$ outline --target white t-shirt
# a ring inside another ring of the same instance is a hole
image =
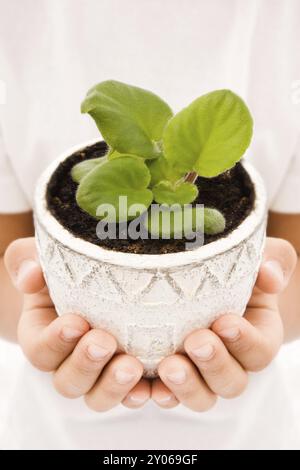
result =
[[[177,111],[201,94],[219,88],[230,88],[245,98],[251,109],[255,122],[255,134],[248,156],[261,172],[266,182],[270,208],[283,212],[300,212],[300,58],[298,49],[300,41],[300,2],[296,0],[188,0],[184,2],[177,0],[38,0],[0,0],[0,200],[0,212],[20,212],[31,208],[35,182],[41,171],[62,151],[73,145],[97,136],[98,132],[90,117],[80,115],[79,105],[89,87],[97,82],[111,78],[147,88],[159,94]],[[3,448],[105,448],[241,449],[252,448],[300,448],[300,435],[295,431],[292,409],[276,363],[260,374],[251,376],[250,385],[244,395],[233,401],[220,400],[215,409],[205,414],[196,414],[181,407],[165,412],[150,402],[142,411],[133,411],[120,407],[100,415],[87,410],[81,399],[73,401],[62,398],[53,389],[50,375],[41,373],[26,365],[11,400],[2,444]]]

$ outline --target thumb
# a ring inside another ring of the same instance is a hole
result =
[[[271,294],[278,294],[287,286],[295,269],[297,261],[297,253],[291,244],[285,240],[277,238],[267,238],[263,259],[256,282],[256,286],[263,292]]]
[[[34,236],[30,238],[25,238],[16,240],[9,245],[4,256],[4,261],[6,268],[15,287],[20,291],[27,294],[37,293],[43,289],[45,285],[43,274],[38,259]]]

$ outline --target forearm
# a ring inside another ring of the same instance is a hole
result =
[[[9,276],[4,265],[3,257],[6,250],[10,243],[17,239],[32,236],[34,232],[32,214],[30,211],[25,213],[15,214],[0,214],[0,336],[10,340],[15,341],[17,337],[17,325],[20,314],[22,302],[22,295],[14,288]]]
[[[268,222],[268,236],[285,239],[290,242],[298,254],[298,260],[295,272],[286,289],[280,296],[279,301],[280,309],[283,321],[285,333],[285,341],[291,341],[300,338],[300,214],[283,214],[274,212],[270,212]]]
[[[284,326],[285,334],[285,341],[291,341],[300,338],[300,259],[298,256],[298,260],[295,272],[288,286],[285,290],[280,296],[279,300],[280,310],[282,317]]]
[[[22,300],[22,295],[14,288],[6,271],[4,264],[3,257],[0,257],[0,300],[1,298],[0,307],[0,336],[12,341],[16,341],[17,335],[17,325],[19,317],[21,312]]]

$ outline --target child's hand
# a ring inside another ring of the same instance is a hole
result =
[[[54,383],[59,392],[65,396],[72,398],[84,395],[89,408],[103,412],[121,403],[132,408],[140,407],[149,399],[151,392],[150,382],[142,378],[142,366],[137,359],[124,354],[116,355],[116,340],[103,330],[91,330],[87,322],[77,315],[65,315],[58,318],[49,296],[37,258],[33,238],[15,241],[8,249],[5,258],[7,268],[16,287],[25,294],[24,308],[19,325],[19,341],[23,350],[33,365],[42,370],[54,372]],[[258,371],[266,367],[275,356],[283,340],[283,329],[276,296],[287,284],[292,274],[296,261],[295,251],[288,242],[278,239],[268,239],[264,258],[253,294],[244,317],[225,315],[215,322],[209,330],[200,330],[191,334],[185,341],[185,349],[188,356],[178,354],[164,359],[159,367],[160,378],[152,383],[152,397],[156,403],[165,408],[176,406],[179,402],[196,411],[203,411],[212,407],[218,396],[229,398],[239,395],[247,385],[247,371]]]
[[[152,398],[161,406],[165,408],[171,408],[180,402],[191,409],[197,411],[206,411],[215,404],[218,395],[225,398],[232,398],[241,394],[247,385],[247,371],[259,371],[267,367],[278,351],[283,341],[283,327],[276,295],[286,287],[296,265],[297,257],[293,247],[287,242],[280,239],[268,238],[264,258],[254,290],[243,318],[233,315],[224,315],[214,323],[210,329],[204,329],[193,332],[185,341],[184,346],[187,356],[178,354],[169,357],[163,360],[159,367],[159,373],[160,379],[155,380],[152,387]]]
[[[88,406],[94,410],[105,411],[117,405],[121,402],[126,406],[133,408],[137,408],[143,405],[150,397],[150,382],[142,378],[143,368],[141,363],[135,358],[125,354],[114,355],[117,347],[115,339],[103,330],[91,329],[88,323],[78,315],[72,314],[58,317],[51,300],[38,261],[33,237],[15,241],[9,247],[5,255],[5,264],[16,288],[25,294],[23,310],[19,324],[18,333],[19,342],[25,354],[33,365],[39,369],[48,372],[53,371],[54,383],[57,390],[63,395],[70,398],[76,398],[84,395]]]

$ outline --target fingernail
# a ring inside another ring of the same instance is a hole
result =
[[[143,404],[144,403],[148,400],[148,397],[135,395],[133,395],[129,397],[132,402],[133,403],[139,405]]]
[[[21,285],[26,278],[39,266],[37,262],[33,260],[29,259],[28,260],[24,260],[19,267],[16,277],[16,281],[17,285]]]
[[[157,402],[163,404],[168,403],[172,400],[173,396],[171,395],[167,395],[156,399]]]
[[[268,270],[272,273],[272,275],[276,277],[279,282],[283,284],[284,282],[284,274],[283,269],[280,263],[276,260],[269,260],[263,263],[264,268]]]
[[[215,350],[213,346],[210,344],[206,344],[208,345],[204,345],[201,347],[192,351],[192,354],[196,357],[201,360],[206,361],[210,359],[214,356]]]
[[[65,341],[71,341],[82,336],[83,334],[83,332],[79,330],[68,327],[63,327],[62,332],[62,336]]]
[[[106,349],[94,344],[90,344],[87,349],[88,354],[91,359],[94,360],[100,360],[105,358],[110,352],[110,351]]]
[[[231,341],[234,341],[238,339],[240,335],[240,331],[239,328],[235,327],[231,327],[231,328],[224,329],[219,332],[219,335],[222,337]]]
[[[183,368],[182,370],[178,370],[168,374],[165,376],[167,377],[169,381],[173,382],[175,384],[179,384],[177,385],[183,384],[186,380],[186,372]]]
[[[126,371],[122,370],[117,370],[115,373],[115,378],[118,383],[122,385],[124,384],[128,384],[129,383],[134,379],[135,375]]]

